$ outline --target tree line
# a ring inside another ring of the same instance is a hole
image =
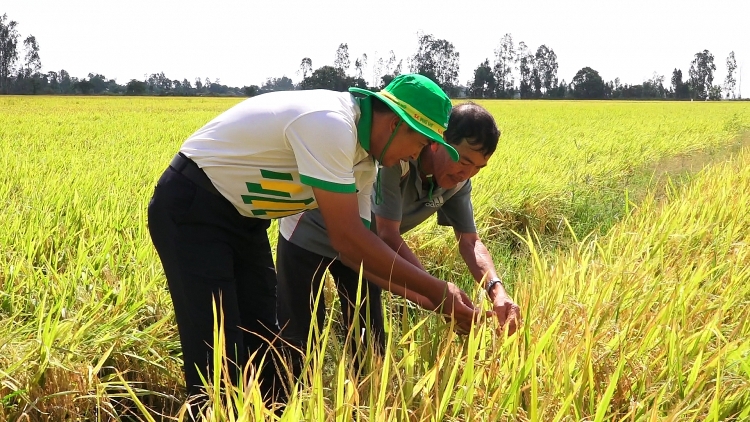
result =
[[[288,76],[268,78],[263,84],[235,87],[225,85],[218,79],[170,79],[163,72],[146,75],[143,80],[132,79],[123,85],[98,73],[90,73],[84,78],[73,77],[66,70],[42,72],[39,43],[32,34],[23,39],[17,29],[18,25],[4,14],[0,19],[0,94],[51,94],[168,95],[183,96],[204,95],[231,96],[252,96],[273,91],[304,89],[327,89],[343,91],[352,86],[379,90],[404,71],[422,74],[432,79],[452,97],[486,98],[557,99],[685,99],[712,100],[741,98],[735,79],[737,67],[734,51],[726,59],[727,74],[723,85],[714,84],[715,59],[707,49],[696,53],[685,76],[681,69],[675,68],[668,85],[663,75],[655,73],[650,79],[634,85],[624,84],[617,78],[607,82],[591,66],[580,69],[569,82],[558,79],[558,59],[553,49],[544,44],[534,50],[522,41],[515,43],[510,33],[504,35],[492,55],[477,65],[471,79],[462,84],[458,80],[460,55],[452,43],[429,34],[419,33],[417,51],[405,60],[398,60],[391,49],[387,57],[351,56],[347,43],[341,43],[335,53],[333,64],[314,69],[310,57],[303,57],[297,72],[302,78],[296,85]]]
[[[584,67],[577,72],[570,82],[558,81],[557,73],[558,69],[557,56],[552,48],[542,44],[534,52],[522,41],[515,45],[511,34],[505,34],[494,53],[493,62],[487,57],[474,71],[474,78],[467,83],[469,96],[473,98],[563,98],[586,99],[681,99],[720,100],[723,92],[725,99],[737,99],[741,96],[736,91],[736,73],[737,67],[734,51],[726,59],[727,73],[723,86],[713,84],[716,67],[713,54],[705,50],[696,53],[691,63],[687,77],[683,77],[682,70],[675,68],[671,78],[671,85],[665,85],[665,77],[656,73],[650,79],[638,84],[630,85],[621,83],[619,77],[606,83],[598,72],[590,67]]]

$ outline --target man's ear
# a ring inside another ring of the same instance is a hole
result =
[[[437,152],[438,148],[442,146],[436,142],[432,141],[431,143],[430,141],[430,145],[429,147],[431,148],[432,152]]]
[[[390,132],[392,133],[396,128],[398,124],[401,120],[401,117],[394,113],[393,112],[393,116],[390,122]]]

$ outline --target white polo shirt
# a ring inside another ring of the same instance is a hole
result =
[[[215,118],[188,138],[179,150],[202,168],[218,191],[235,206],[242,215],[255,218],[270,219],[292,215],[318,207],[311,187],[335,192],[358,193],[361,217],[369,223],[371,216],[369,199],[376,173],[375,163],[365,148],[369,148],[369,126],[366,131],[367,139],[358,140],[358,124],[361,112],[358,102],[351,94],[324,90],[306,90],[268,93],[245,100]]]

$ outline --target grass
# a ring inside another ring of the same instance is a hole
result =
[[[739,135],[750,127],[750,107],[739,103],[497,102],[482,103],[495,115],[504,134],[498,151],[474,183],[475,211],[482,235],[497,261],[502,262],[525,317],[522,332],[508,339],[494,337],[489,322],[467,337],[458,337],[442,319],[417,309],[403,319],[389,312],[388,353],[362,377],[355,377],[345,358],[347,343],[334,333],[335,317],[322,333],[324,345],[309,352],[308,371],[284,415],[285,420],[451,420],[740,420],[750,419],[750,326],[746,310],[750,296],[748,285],[748,158]],[[0,97],[0,199],[0,420],[128,419],[133,420],[168,420],[179,417],[183,400],[179,344],[163,273],[146,231],[145,209],[155,181],[184,138],[237,99]],[[470,288],[473,284],[458,259],[451,233],[429,222],[414,231],[409,239],[434,273]],[[245,420],[274,417],[258,400],[257,389],[252,385],[237,391],[211,391],[210,420],[232,420],[221,402],[231,401]],[[667,183],[656,183],[661,169],[680,176]],[[685,162],[686,157],[696,157],[693,171],[684,174]]]

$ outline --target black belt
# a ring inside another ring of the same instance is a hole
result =
[[[174,156],[169,165],[170,167],[190,180],[198,186],[217,196],[223,197],[202,169],[193,161],[180,152]]]

